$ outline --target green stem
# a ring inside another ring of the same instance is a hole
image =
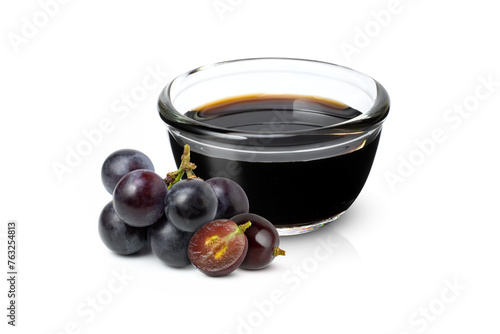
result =
[[[182,178],[184,174],[184,172],[183,170],[179,170],[175,172],[174,173],[175,176],[172,181],[168,183],[168,188],[169,190],[172,186],[174,184],[180,181]]]
[[[276,257],[281,255],[282,256],[286,255],[286,252],[278,247],[275,247],[273,250],[273,256]]]
[[[183,153],[181,157],[181,162],[178,170],[173,172],[167,173],[167,177],[164,179],[169,189],[176,183],[181,180],[185,173],[187,173],[188,178],[197,178],[193,171],[196,167],[195,163],[190,162],[190,148],[188,144],[185,144]]]
[[[251,221],[249,221],[243,224],[239,225],[238,224],[239,229],[244,233],[251,225]]]

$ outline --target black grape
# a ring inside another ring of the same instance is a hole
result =
[[[176,267],[183,267],[189,265],[190,261],[188,257],[188,248],[189,242],[194,233],[187,232],[180,230],[177,228],[163,216],[159,221],[149,227],[149,237],[152,253],[169,266]]]
[[[213,220],[215,216],[217,208],[217,198],[212,188],[203,180],[193,178],[182,180],[176,183],[170,188],[166,199],[165,214],[168,220],[174,224],[178,228],[184,231],[190,232],[194,232],[204,224]]]
[[[279,235],[274,225],[266,219],[258,215],[249,213],[245,213],[234,216],[230,219],[239,225],[247,222],[251,222],[251,226],[244,232],[248,240],[248,251],[245,258],[240,267],[244,269],[261,269],[267,266],[279,255],[285,255],[285,251],[284,251],[278,247],[280,242]]]
[[[237,183],[229,179],[221,177],[215,177],[205,181],[212,187],[217,197],[218,203],[215,219],[230,218],[235,215],[242,213],[249,213],[249,203],[247,195],[241,186]]]
[[[151,225],[157,221],[162,215],[164,211],[166,194],[167,194],[167,187],[164,180],[158,175],[151,171],[142,169],[133,171],[125,175],[118,183],[115,188],[113,195],[113,202],[117,215],[128,224],[133,226],[142,227]]]
[[[139,251],[146,246],[148,229],[141,227],[134,227],[127,224],[121,219],[119,218],[114,209],[112,202],[109,202],[102,211],[99,218],[98,227],[99,234],[101,239],[108,249],[119,254],[129,255]]]
[[[101,171],[101,177],[104,187],[112,195],[116,185],[122,177],[133,170],[144,169],[154,171],[154,167],[152,162],[146,155],[139,151],[131,149],[123,149],[116,151],[107,157],[102,166]]]

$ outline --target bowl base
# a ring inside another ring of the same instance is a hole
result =
[[[315,231],[327,224],[332,222],[339,218],[346,211],[343,211],[336,215],[320,221],[304,225],[298,226],[281,226],[276,228],[280,236],[289,236],[298,235]]]

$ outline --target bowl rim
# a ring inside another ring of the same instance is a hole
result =
[[[299,135],[306,135],[326,133],[344,135],[368,131],[381,125],[387,116],[390,108],[390,101],[389,96],[386,90],[378,81],[367,75],[351,68],[342,65],[316,60],[297,58],[275,57],[260,57],[256,58],[244,58],[218,62],[211,64],[198,67],[179,75],[170,81],[162,90],[158,99],[158,111],[161,119],[168,125],[180,130],[196,134],[232,134],[240,136],[253,137],[277,137]],[[172,87],[175,83],[201,71],[206,71],[216,67],[239,62],[264,61],[282,60],[286,61],[316,63],[345,69],[354,74],[360,75],[372,80],[375,86],[376,97],[370,110],[358,116],[343,122],[329,125],[313,129],[267,133],[236,129],[230,129],[209,124],[195,120],[186,116],[175,108],[171,99],[171,91]]]

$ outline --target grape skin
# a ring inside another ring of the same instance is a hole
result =
[[[142,227],[151,225],[157,221],[163,214],[167,192],[167,187],[163,179],[158,175],[151,171],[142,169],[133,171],[125,175],[118,183],[115,188],[113,195],[113,202],[117,215],[128,224],[133,226]]]
[[[99,236],[108,249],[119,254],[127,255],[135,253],[139,251],[146,246],[148,229],[139,227],[133,227],[127,224],[116,215],[112,202],[109,202],[103,209],[100,215],[98,225]]]
[[[124,175],[134,170],[141,169],[146,169],[154,172],[154,167],[152,161],[143,153],[139,151],[131,149],[123,149],[116,151],[109,155],[104,162],[101,169],[101,179],[104,186],[107,191],[112,195],[116,185]]]
[[[215,214],[215,219],[228,219],[240,213],[249,213],[249,203],[247,195],[241,186],[237,183],[229,179],[221,177],[214,177],[205,181],[207,182],[213,189],[217,197],[218,203],[216,216]]]
[[[194,232],[204,224],[213,220],[215,216],[217,208],[217,198],[212,188],[205,181],[198,179],[185,179],[176,183],[170,188],[166,199],[165,214],[168,220],[174,224],[179,229],[188,232]]]
[[[279,235],[274,225],[266,219],[258,215],[249,213],[244,213],[231,218],[237,225],[250,221],[252,224],[245,232],[249,244],[249,248],[246,256],[240,267],[244,269],[248,269],[252,270],[261,269],[269,265],[274,259],[274,248],[278,247],[280,240]]]
[[[149,237],[152,253],[169,266],[176,267],[185,267],[191,263],[188,257],[188,248],[189,242],[194,233],[185,232],[177,228],[163,216],[159,221],[152,225],[149,229]]]

